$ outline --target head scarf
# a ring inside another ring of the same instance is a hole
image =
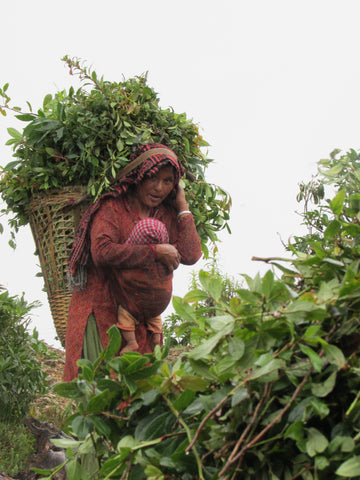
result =
[[[132,154],[129,160],[129,164],[135,160],[142,154],[149,151],[149,154],[142,163],[121,178],[117,185],[115,185],[113,191],[104,194],[94,203],[89,206],[85,211],[80,221],[70,254],[68,264],[68,280],[70,291],[74,288],[83,289],[86,287],[87,275],[87,267],[90,256],[90,227],[93,216],[99,208],[105,198],[111,197],[115,198],[125,194],[132,186],[136,187],[145,179],[156,175],[163,166],[173,166],[175,176],[174,189],[176,189],[184,170],[181,164],[172,150],[164,145],[156,143],[142,145],[136,152]],[[160,149],[169,150],[169,155],[164,152],[151,155],[151,149]]]

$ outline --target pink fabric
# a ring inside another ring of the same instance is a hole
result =
[[[140,220],[137,222],[130,234],[129,238],[126,242],[127,244],[136,245],[163,244],[169,244],[169,237],[168,232],[164,224],[155,218],[151,217]]]

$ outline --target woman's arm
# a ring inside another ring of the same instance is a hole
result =
[[[181,257],[181,263],[188,265],[194,265],[200,258],[202,253],[201,248],[201,244],[195,225],[192,214],[191,215],[185,196],[185,191],[179,185],[175,202],[177,210],[177,228],[178,232],[177,249]]]

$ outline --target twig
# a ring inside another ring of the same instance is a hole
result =
[[[126,480],[128,478],[131,468],[132,464],[132,460],[133,454],[131,454],[128,460],[126,469],[125,470],[120,478],[120,480]]]
[[[232,459],[235,455],[240,447],[245,437],[254,424],[261,406],[262,406],[269,389],[269,383],[266,383],[263,396],[262,397],[258,403],[256,407],[253,415],[251,420],[243,432],[236,444],[233,450],[228,459],[228,461]]]
[[[264,257],[258,257],[254,256],[250,259],[253,261],[262,261],[266,263],[270,263],[272,261],[280,261],[293,262],[293,259],[288,259],[280,257],[268,257],[262,258]]]
[[[294,480],[299,477],[302,476],[303,473],[309,470],[309,467],[305,466],[304,468],[300,470],[297,474],[291,477],[290,480]]]
[[[209,412],[204,418],[200,424],[197,430],[193,439],[189,445],[186,449],[186,451],[189,451],[194,445],[200,433],[208,419],[214,415],[223,405],[235,392],[238,389],[243,386],[250,380],[252,375],[248,375],[244,380],[244,381],[240,383],[223,398],[214,408],[214,409]]]
[[[174,407],[168,398],[164,395],[163,394],[163,398],[167,404],[171,411],[185,430],[188,438],[188,441],[192,443],[192,450],[197,464],[198,470],[199,480],[205,480],[202,470],[202,466],[200,458],[196,448],[191,440],[191,433],[189,427],[181,417],[180,414]],[[186,453],[188,451],[189,447],[186,449]]]
[[[311,367],[308,371],[301,383],[298,386],[294,392],[290,400],[280,413],[278,414],[272,422],[265,427],[253,440],[243,447],[239,453],[231,459],[228,460],[223,468],[219,474],[220,479],[232,464],[242,457],[246,451],[259,441],[265,434],[269,430],[278,422],[290,407],[295,399],[296,399],[302,388],[308,380],[309,377],[314,367]]]

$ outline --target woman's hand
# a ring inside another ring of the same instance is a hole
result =
[[[169,270],[171,272],[178,268],[179,264],[181,260],[181,257],[177,249],[173,245],[169,244],[158,244],[153,246],[156,251],[158,260],[166,266]]]
[[[189,210],[185,196],[185,193],[183,188],[179,185],[177,189],[177,192],[175,201],[176,207],[178,212],[186,210]]]

